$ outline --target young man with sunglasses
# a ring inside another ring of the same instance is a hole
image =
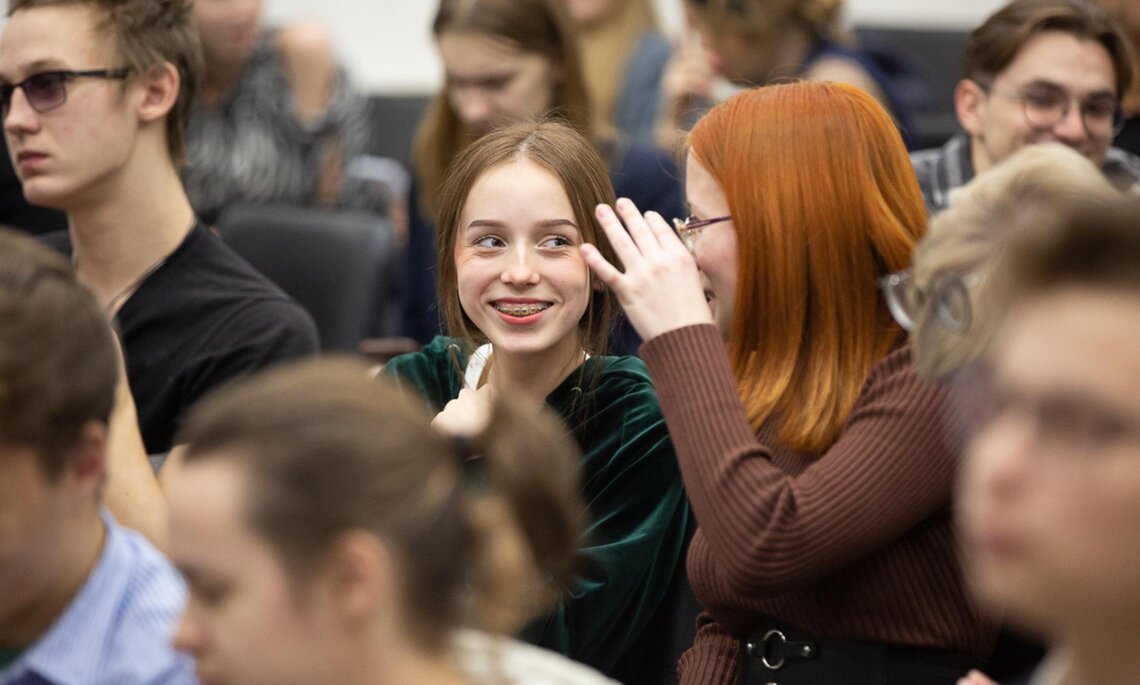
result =
[[[1140,159],[1111,146],[1113,137],[1123,123],[1121,98],[1133,81],[1131,48],[1122,30],[1112,17],[1092,0],[1015,0],[989,18],[971,34],[963,55],[963,77],[955,91],[955,109],[963,131],[940,148],[915,152],[912,158],[929,213],[941,212],[952,200],[955,190],[1025,145],[1053,141],[1068,145],[1098,165],[1113,184],[1126,191],[1140,181]]]
[[[29,202],[66,210],[71,228],[53,244],[70,255],[78,275],[119,327],[130,385],[147,454],[170,452],[179,420],[187,408],[212,388],[228,380],[282,360],[316,352],[316,329],[308,314],[212,235],[193,213],[176,170],[183,157],[183,128],[202,65],[188,0],[11,0],[7,23],[0,41],[0,108],[8,150]],[[138,483],[135,492],[158,492],[154,479]],[[141,471],[112,469],[114,475]]]

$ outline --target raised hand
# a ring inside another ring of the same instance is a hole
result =
[[[616,201],[616,211],[605,204],[596,207],[596,216],[624,267],[624,272],[608,262],[593,245],[584,244],[580,250],[587,263],[601,281],[614,291],[628,318],[643,340],[647,341],[665,332],[693,324],[714,323],[694,259],[673,231],[659,214],[650,211],[643,215],[630,200],[623,198]]]
[[[457,437],[474,437],[482,433],[490,420],[491,410],[495,390],[491,385],[487,384],[476,390],[465,388],[460,390],[457,398],[449,401],[442,411],[437,414],[432,422],[433,428],[442,433]]]

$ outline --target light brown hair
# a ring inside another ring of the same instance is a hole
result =
[[[997,306],[1007,311],[1022,301],[1035,298],[1057,289],[1074,286],[1110,291],[1140,293],[1140,203],[1134,197],[1117,197],[1113,198],[1087,197],[1075,201],[1071,207],[1036,227],[1024,227],[1011,233],[995,269],[998,278],[994,291]]]
[[[571,585],[577,542],[585,520],[576,447],[556,420],[498,397],[488,426],[479,437],[460,442],[435,432],[421,403],[410,400],[386,380],[368,381],[365,367],[356,361],[324,359],[279,367],[224,388],[193,409],[179,441],[189,442],[186,465],[210,459],[229,459],[244,466],[250,481],[246,511],[248,524],[275,548],[288,572],[300,583],[312,573],[341,534],[361,529],[382,539],[395,556],[401,600],[410,634],[426,649],[443,649],[452,630],[466,622],[494,632],[514,632],[528,619],[549,608],[558,588]]]
[[[77,281],[68,261],[28,236],[0,227],[0,428],[0,442],[32,449],[39,460],[45,475],[54,479],[62,473],[86,423],[92,422],[107,423],[112,410],[118,377],[118,354],[109,323],[95,297]]]
[[[440,192],[442,200],[437,233],[437,251],[439,258],[438,294],[440,310],[449,334],[472,343],[481,343],[487,341],[463,310],[459,300],[455,259],[457,234],[464,207],[471,189],[482,175],[500,165],[519,160],[530,161],[550,171],[560,182],[570,202],[578,229],[583,240],[595,245],[612,264],[618,261],[607,238],[596,222],[594,211],[598,204],[613,204],[615,197],[605,165],[592,143],[570,126],[557,121],[543,120],[511,125],[488,134],[465,149],[452,166]],[[594,288],[586,312],[579,324],[580,340],[583,349],[592,354],[603,354],[618,308],[615,297],[608,288]]]
[[[731,31],[764,38],[776,37],[790,25],[795,24],[807,30],[809,35],[816,38],[840,38],[839,17],[844,0],[684,0],[687,8],[702,18],[719,32]]]
[[[126,64],[105,65],[107,69],[127,66],[133,75],[142,74],[167,61],[177,69],[180,79],[179,92],[175,103],[166,117],[166,136],[169,155],[177,166],[185,160],[185,131],[192,103],[201,81],[204,65],[200,41],[190,19],[192,0],[9,0],[8,16],[30,8],[58,5],[82,5],[92,7],[100,17],[95,29],[114,43],[116,56]]]
[[[553,86],[552,113],[564,119],[583,134],[591,135],[592,115],[580,61],[578,44],[563,0],[440,0],[432,28],[435,39],[448,32],[477,34],[504,42],[522,52],[540,55],[559,68],[561,82]],[[460,151],[474,140],[474,134],[459,119],[443,89],[431,102],[418,130],[413,145],[413,166],[417,178],[420,208],[429,217],[434,218],[438,209],[438,189],[449,165]]]
[[[927,223],[921,193],[900,134],[889,114],[869,95],[852,85],[824,82],[801,82],[747,90],[717,106],[696,124],[690,136],[691,153],[709,172],[725,192],[737,239],[738,280],[728,350],[746,412],[756,428],[772,416],[778,416],[780,441],[802,451],[822,451],[836,439],[872,367],[894,346],[900,333],[878,293],[877,278],[910,264],[910,256]]]
[[[962,77],[987,87],[1011,63],[1030,40],[1044,31],[1060,31],[1084,40],[1093,40],[1101,44],[1109,54],[1114,67],[1116,92],[1121,98],[1129,92],[1134,78],[1132,51],[1127,38],[1120,26],[1105,9],[1092,0],[1014,0],[990,17],[980,26],[972,32],[964,50],[961,69]]]

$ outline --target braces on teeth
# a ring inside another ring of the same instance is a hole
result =
[[[496,308],[505,313],[515,316],[528,316],[539,312],[549,307],[549,304],[538,304],[516,305],[498,304]]]

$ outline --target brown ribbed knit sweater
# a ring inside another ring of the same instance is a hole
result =
[[[899,346],[873,368],[836,443],[822,454],[805,454],[780,446],[770,421],[754,432],[745,414],[723,343],[714,325],[698,325],[673,331],[646,342],[641,351],[655,384],[699,527],[687,557],[690,581],[704,608],[695,643],[679,662],[683,685],[736,684],[740,642],[759,615],[767,615],[818,636],[953,651],[985,658],[990,653],[997,631],[996,621],[980,615],[966,597],[958,567],[950,510],[957,446],[949,444],[941,418],[947,402],[944,391],[918,380],[906,345]]]

